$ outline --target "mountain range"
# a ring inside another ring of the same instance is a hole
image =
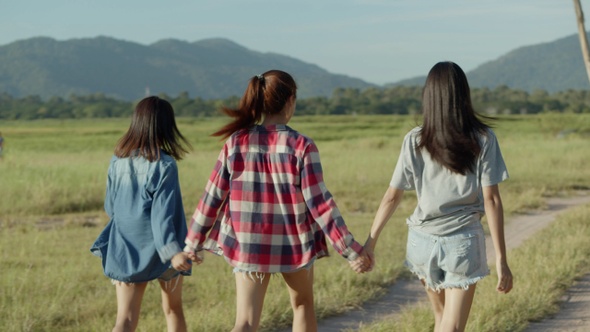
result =
[[[492,88],[503,85],[513,88],[531,92],[535,90],[544,90],[548,92],[564,91],[569,89],[580,90],[590,90],[590,85],[583,61],[578,35],[573,35],[550,42],[521,47],[507,53],[497,59],[486,62],[472,70],[466,73],[471,87]],[[386,85],[423,85],[426,77],[425,75]]]
[[[0,92],[17,97],[32,95],[48,98],[55,96],[66,97],[72,94],[80,95],[100,93],[120,99],[131,100],[141,98],[148,92],[153,94],[164,93],[174,96],[185,91],[191,96],[206,99],[241,96],[250,77],[271,68],[282,69],[292,74],[298,83],[298,96],[302,98],[318,96],[330,96],[335,88],[355,88],[362,89],[378,85],[349,76],[331,73],[321,67],[284,55],[273,53],[263,53],[248,49],[232,41],[220,38],[189,42],[172,39],[163,40],[147,45],[106,37],[86,38],[61,41],[46,37],[35,37],[0,46]],[[471,86],[492,88],[501,85],[528,91],[539,89],[551,92],[573,89],[590,89],[576,34],[551,42],[518,48],[497,59],[485,63],[467,73]],[[421,76],[385,85],[422,85],[425,78]]]
[[[335,87],[365,88],[373,85],[360,79],[330,73],[320,67],[284,55],[252,51],[226,39],[209,39],[191,43],[172,39],[162,40],[150,45],[146,45],[105,37],[78,39],[59,41],[46,37],[37,37],[11,43],[0,47],[0,91],[17,97],[36,95],[43,97],[77,95],[100,93],[122,99],[131,100],[143,97],[148,89],[152,94],[165,93],[173,96],[186,91],[190,96],[208,99],[242,95],[250,77],[273,68],[282,69],[292,74],[298,83],[298,96],[303,97],[318,95],[330,95]]]

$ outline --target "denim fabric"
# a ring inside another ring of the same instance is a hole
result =
[[[285,272],[280,272],[283,273],[293,273],[297,272],[301,270],[310,270],[317,259],[318,258],[314,258],[304,265],[291,271]],[[241,269],[237,267],[233,267],[233,273],[257,273],[255,272],[249,271]],[[277,273],[273,272],[269,274],[275,274]]]
[[[247,276],[254,281],[258,281],[262,282],[266,275],[269,274],[273,276],[278,274],[278,272],[266,273],[254,272],[241,269],[237,267],[233,267],[233,272],[234,274],[238,273],[242,273],[243,277]],[[280,274],[286,274],[298,272],[302,270],[306,270],[306,271],[310,272],[317,258],[313,258],[311,261],[301,267],[291,271],[287,272],[283,272]]]
[[[180,275],[180,272],[176,270],[173,268],[168,268],[165,272],[158,277],[159,280],[166,282],[170,281],[176,278]]]
[[[90,249],[93,254],[101,258],[105,275],[112,279],[124,282],[142,282],[157,279],[170,267],[170,259],[177,253],[182,251],[181,246],[187,234],[187,228],[180,189],[176,161],[162,151],[161,160],[151,162],[141,157],[121,158],[113,157],[109,167],[105,202],[104,206],[110,220]],[[190,276],[190,270],[182,273]]]
[[[479,227],[471,227],[443,236],[430,235],[410,228],[408,235],[406,257],[406,266],[424,282],[428,288],[437,291],[447,288],[466,288],[489,274],[489,269],[487,265],[484,230],[480,223]]]

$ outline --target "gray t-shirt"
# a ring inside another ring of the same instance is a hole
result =
[[[509,176],[495,135],[490,128],[486,134],[480,136],[481,153],[476,163],[476,173],[471,172],[465,175],[454,173],[431,159],[430,155],[426,149],[417,150],[420,127],[416,127],[405,136],[399,158],[389,186],[404,190],[416,190],[418,201],[417,207],[413,213],[407,220],[408,226],[423,232],[435,235],[445,235],[464,227],[468,227],[480,222],[481,218],[484,214],[484,208],[482,186],[491,186],[506,180]]]

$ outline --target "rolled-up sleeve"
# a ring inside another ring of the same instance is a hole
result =
[[[227,197],[229,192],[230,176],[227,166],[227,146],[226,144],[219,154],[218,159],[208,181],[204,192],[192,217],[191,222],[185,242],[185,251],[192,251],[197,250],[199,245],[205,240],[206,235],[213,226],[217,218],[221,206]]]
[[[180,192],[178,180],[178,171],[175,162],[160,166],[159,176],[153,178],[157,184],[153,193],[151,214],[152,230],[157,251],[162,262],[169,261],[176,253],[183,251],[177,240],[177,236],[175,228],[175,221],[186,222],[182,208],[178,209],[179,201],[181,205],[182,199]]]
[[[323,180],[323,176],[319,153],[316,146],[312,143],[307,148],[303,156],[303,166],[301,174],[301,188],[307,207],[316,223],[318,223],[336,251],[345,258],[349,260],[355,260],[362,251],[362,246],[357,242],[349,231],[339,210],[331,194],[328,190]]]

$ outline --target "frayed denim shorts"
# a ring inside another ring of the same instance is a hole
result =
[[[158,280],[164,281],[165,282],[173,280],[181,274],[180,271],[177,270],[171,267],[164,272],[164,273],[158,277]]]
[[[234,274],[238,273],[242,273],[244,277],[245,275],[249,276],[250,279],[254,280],[258,280],[262,281],[264,279],[265,273],[264,273],[249,271],[244,270],[234,266],[233,271]],[[292,271],[286,272],[283,273],[292,273],[304,270],[310,271],[314,264],[316,260],[315,256],[312,260],[303,266],[296,269]],[[270,273],[268,274],[275,275],[277,274],[276,273]]]
[[[449,235],[439,236],[432,235],[409,228],[405,265],[424,282],[426,287],[438,292],[442,289],[449,288],[467,288],[489,274],[489,269],[487,262],[485,244],[485,236],[482,225],[478,223],[477,227],[457,231]]]

